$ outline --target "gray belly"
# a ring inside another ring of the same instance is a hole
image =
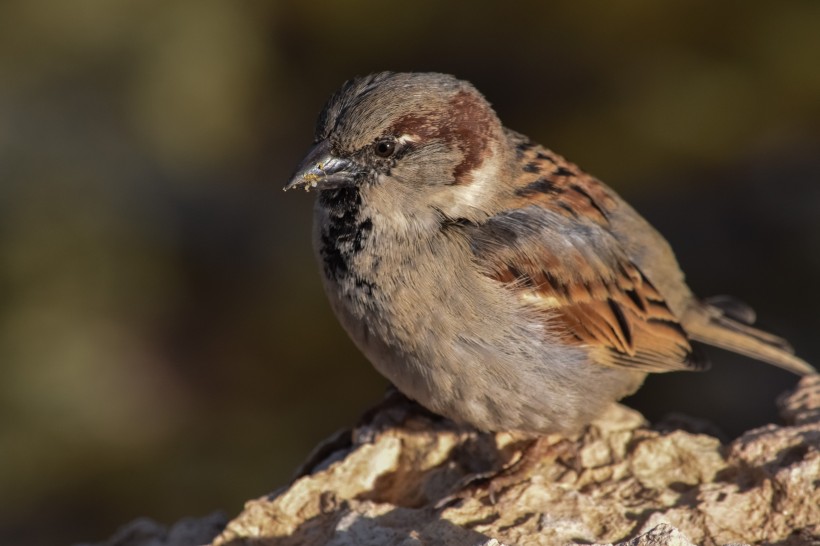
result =
[[[314,240],[328,298],[343,327],[372,364],[403,393],[436,413],[484,430],[515,430],[533,433],[549,433],[576,429],[590,421],[613,401],[635,390],[645,374],[607,368],[591,362],[585,349],[566,345],[557,339],[542,316],[531,312],[504,287],[478,272],[469,262],[469,248],[445,237],[421,247],[401,241],[379,241],[380,233],[362,206],[360,196],[355,188],[322,193],[317,203],[317,219]],[[386,265],[384,257],[375,249],[392,248],[392,263]],[[443,269],[437,257],[447,256],[449,269]]]

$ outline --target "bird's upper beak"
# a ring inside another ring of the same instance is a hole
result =
[[[293,188],[302,187],[308,192],[311,188],[327,189],[350,185],[354,183],[359,172],[357,166],[350,160],[334,156],[331,152],[328,140],[323,140],[313,146],[302,161],[289,181],[283,188],[286,191]]]

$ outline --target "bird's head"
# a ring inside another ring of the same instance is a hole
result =
[[[458,209],[474,207],[492,188],[505,158],[503,151],[504,131],[492,107],[472,85],[448,75],[435,73],[399,73],[383,72],[349,81],[328,100],[317,122],[314,144],[284,189],[299,188],[323,190],[354,186],[363,187],[385,186],[408,199],[424,197],[428,205],[447,214],[461,215]]]

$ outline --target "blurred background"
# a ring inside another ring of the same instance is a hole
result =
[[[558,151],[617,189],[669,238],[698,294],[730,293],[755,306],[763,326],[790,339],[805,358],[820,363],[820,31],[820,3],[810,0],[777,2],[536,1],[509,3],[453,2],[153,0],[3,0],[0,17],[0,544],[64,544],[105,539],[120,525],[144,515],[165,523],[219,509],[235,515],[245,500],[281,487],[318,440],[351,423],[383,394],[385,383],[349,342],[326,306],[310,247],[312,196],[280,190],[311,141],[313,123],[325,100],[346,78],[382,69],[450,72],[471,81],[490,99],[507,125]],[[655,420],[674,410],[710,420],[729,436],[776,419],[774,397],[797,382],[795,376],[712,349],[712,372],[655,376],[630,403]]]

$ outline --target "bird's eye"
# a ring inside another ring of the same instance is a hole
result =
[[[374,147],[374,151],[377,156],[384,158],[390,157],[395,151],[396,147],[395,141],[391,140],[380,140],[375,143]]]

